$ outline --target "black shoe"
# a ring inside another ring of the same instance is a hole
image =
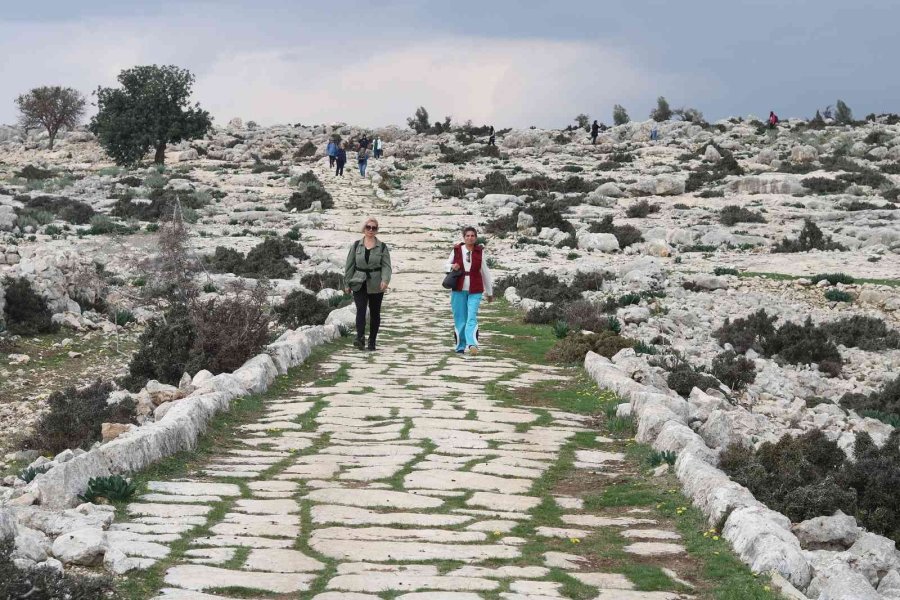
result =
[[[360,338],[358,338],[354,341],[354,345],[356,348],[361,350],[364,349],[364,340]]]
[[[370,344],[366,348],[367,351],[371,351],[372,352],[376,351],[376,347],[375,346]]]

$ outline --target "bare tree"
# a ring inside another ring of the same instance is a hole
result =
[[[19,95],[15,100],[21,114],[21,126],[26,130],[42,125],[47,131],[49,136],[49,149],[53,149],[56,136],[61,128],[73,128],[78,125],[84,114],[86,102],[83,96],[75,89],[56,86],[44,86],[33,89],[26,94]]]
[[[186,303],[194,299],[200,293],[192,276],[200,270],[201,266],[189,247],[189,232],[184,220],[180,202],[176,201],[169,207],[172,211],[171,218],[161,220],[157,242],[158,252],[149,268],[152,278],[150,289],[152,295],[161,296],[172,302]]]

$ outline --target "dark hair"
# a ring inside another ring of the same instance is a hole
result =
[[[463,236],[467,235],[465,234],[471,231],[473,233],[477,236],[477,231],[474,227],[468,226],[463,229]]]

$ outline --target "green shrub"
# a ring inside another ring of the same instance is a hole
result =
[[[725,196],[725,192],[720,189],[709,189],[703,190],[696,195],[701,198],[717,198]]]
[[[4,319],[8,330],[11,334],[27,336],[49,333],[54,333],[59,330],[59,326],[51,321],[52,314],[47,305],[46,300],[34,291],[29,281],[23,277],[16,278],[6,277],[3,283],[5,294]]]
[[[737,391],[745,389],[749,384],[755,381],[756,374],[755,363],[751,360],[741,355],[737,355],[734,351],[729,350],[718,354],[713,360],[711,366],[711,372],[713,376],[733,390]]]
[[[577,271],[573,280],[572,287],[580,292],[589,291],[601,291],[604,280],[612,278],[611,274],[603,271]]]
[[[28,180],[44,180],[53,178],[56,174],[51,170],[43,169],[32,165],[28,165],[15,173],[16,177]]]
[[[715,276],[731,275],[738,276],[739,272],[737,269],[728,267],[715,267],[713,272]]]
[[[677,453],[670,451],[664,451],[660,452],[654,450],[648,455],[647,460],[649,466],[654,467],[660,466],[664,463],[673,466],[677,459]]]
[[[323,289],[334,289],[339,290],[343,289],[343,274],[335,272],[322,272],[320,273],[309,273],[302,276],[300,280],[303,285],[310,290],[317,293]]]
[[[287,262],[286,257],[292,256],[304,261],[308,257],[300,244],[290,239],[273,237],[269,237],[249,251],[246,257],[232,249],[221,246],[217,247],[213,255],[205,257],[204,261],[210,271],[222,273],[231,273],[244,277],[259,279],[284,279],[289,278],[295,273],[295,268]]]
[[[24,204],[25,208],[22,212],[26,214],[41,211],[48,213],[61,220],[80,225],[87,224],[95,213],[91,206],[83,202],[60,196],[40,196],[30,197],[22,195],[15,198]]]
[[[34,567],[21,570],[13,561],[13,552],[16,544],[12,538],[0,538],[0,598],[7,599],[50,600],[100,600],[115,597],[114,585],[111,578],[77,574],[45,567]]]
[[[622,105],[616,104],[613,108],[613,121],[615,126],[623,125],[629,122],[630,119],[626,110]]]
[[[818,363],[820,371],[836,377],[842,369],[842,359],[839,351],[833,341],[829,339],[825,331],[814,325],[809,316],[802,326],[788,321],[779,327],[777,333],[764,348],[767,355],[777,356],[786,362],[794,364],[803,364]]]
[[[191,352],[196,340],[196,332],[187,305],[176,303],[168,309],[163,318],[157,318],[150,321],[147,327],[138,339],[138,349],[129,362],[129,374],[122,380],[122,385],[132,391],[138,391],[151,379],[170,384],[177,384],[187,368],[191,358]]]
[[[496,294],[501,295],[507,287],[515,287],[519,296],[543,302],[564,302],[578,299],[582,296],[579,291],[572,287],[566,286],[557,277],[538,271],[534,271],[520,275],[503,277],[496,282],[494,288]]]
[[[840,401],[841,406],[852,409],[858,412],[867,411],[875,411],[889,415],[900,415],[900,376],[884,384],[882,388],[869,394],[849,393],[844,395]]]
[[[657,107],[651,111],[650,118],[657,122],[663,122],[671,119],[673,114],[673,113],[665,97],[661,96],[657,98]]]
[[[839,283],[847,285],[855,284],[855,278],[845,273],[822,273],[814,276],[811,280],[814,285],[822,281],[828,281],[830,285],[836,285]]]
[[[48,400],[49,411],[43,415],[35,427],[34,432],[23,442],[26,447],[42,450],[55,454],[67,449],[88,448],[95,442],[101,440],[101,424],[105,422],[127,423],[132,422],[134,414],[134,403],[128,400],[112,405],[107,405],[107,399],[113,388],[109,382],[97,382],[80,390],[72,387],[52,393]]]
[[[300,290],[296,290],[287,295],[283,303],[275,307],[279,323],[292,329],[305,325],[323,325],[331,309],[327,304],[319,300],[313,295]]]
[[[535,324],[548,325],[564,319],[564,315],[563,311],[564,305],[560,303],[555,303],[533,308],[527,311],[523,319],[524,323]]]
[[[844,192],[851,183],[843,180],[824,177],[809,177],[800,181],[803,187],[817,194],[834,194]]]
[[[135,484],[128,481],[120,475],[112,475],[107,477],[94,477],[89,480],[87,488],[83,494],[78,495],[78,498],[84,502],[96,504],[106,504],[118,502],[126,502],[135,494],[137,489]]]
[[[262,155],[263,160],[279,160],[283,157],[284,153],[281,149],[274,149],[267,152]]]
[[[554,334],[557,339],[561,339],[566,337],[570,333],[571,329],[568,323],[562,320],[559,320],[553,323],[553,328]]]
[[[868,351],[879,351],[900,348],[900,332],[889,328],[882,319],[859,315],[855,315],[820,325],[820,327],[831,340],[847,347],[855,347]]]
[[[643,218],[652,213],[657,213],[660,209],[658,205],[654,204],[651,205],[647,200],[640,200],[640,201],[630,206],[626,210],[626,216],[630,218]]]
[[[588,230],[592,233],[610,233],[614,235],[622,249],[631,245],[642,242],[643,238],[641,232],[636,227],[629,225],[614,225],[613,220],[611,215],[606,215],[600,221],[591,223]]]
[[[709,375],[700,370],[696,369],[686,362],[680,362],[669,373],[667,377],[667,385],[675,392],[684,397],[688,397],[694,387],[704,390],[712,388],[719,389],[719,382],[716,378]]]
[[[205,257],[204,261],[210,271],[218,273],[229,273],[238,274],[243,271],[244,257],[241,253],[231,248],[227,248],[222,246],[217,246],[212,256]]]
[[[828,301],[835,302],[852,302],[853,296],[847,292],[833,288],[825,290],[824,296]]]
[[[588,352],[592,351],[609,359],[622,349],[632,347],[636,341],[622,337],[611,331],[607,330],[598,333],[582,334],[578,332],[572,332],[565,338],[558,341],[547,353],[547,361],[568,364],[576,364],[581,363]]]
[[[45,473],[51,469],[54,465],[49,463],[44,465],[35,467],[30,466],[23,469],[18,472],[17,477],[26,483],[30,483],[32,481],[39,475]]]
[[[766,313],[764,309],[760,309],[755,313],[732,321],[728,317],[721,327],[712,334],[721,346],[729,342],[736,352],[743,354],[752,349],[758,353],[764,353],[763,349],[775,333],[774,323],[777,318]]]
[[[721,223],[727,226],[732,226],[738,223],[765,223],[766,219],[761,214],[737,205],[729,205],[722,208],[719,212],[719,219]]]
[[[811,220],[805,218],[803,227],[797,239],[794,240],[786,238],[773,247],[772,252],[777,253],[784,253],[805,252],[816,249],[819,250],[837,250],[842,251],[847,249],[844,246],[832,240],[830,236],[826,236]]]
[[[149,203],[146,199],[118,198],[111,211],[111,215],[126,220],[133,219],[143,221],[149,221],[170,220],[174,213],[176,204],[180,203],[182,210],[198,210],[207,204],[209,195],[202,192],[192,192],[176,191],[171,189],[153,188],[149,194]]]
[[[576,330],[585,330],[597,333],[604,331],[611,330],[611,326],[609,316],[604,313],[602,308],[586,300],[576,300],[565,305],[562,310],[566,322]]]
[[[301,176],[298,185],[298,191],[294,192],[288,200],[285,206],[290,210],[295,209],[299,211],[311,209],[313,202],[320,201],[323,209],[330,209],[334,207],[334,202],[332,197],[325,189],[321,181],[312,172],[308,172]]]
[[[523,210],[534,218],[534,225],[539,231],[545,228],[555,228],[566,233],[574,234],[575,230],[573,225],[563,217],[561,206],[557,202],[549,200],[530,204]]]

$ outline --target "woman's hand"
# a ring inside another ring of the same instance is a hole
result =
[[[458,263],[454,263],[451,267],[451,270],[456,271],[460,270],[461,268],[461,267]]]
[[[388,284],[384,282],[381,282],[380,285],[380,290],[383,292],[387,290],[388,286]]]

